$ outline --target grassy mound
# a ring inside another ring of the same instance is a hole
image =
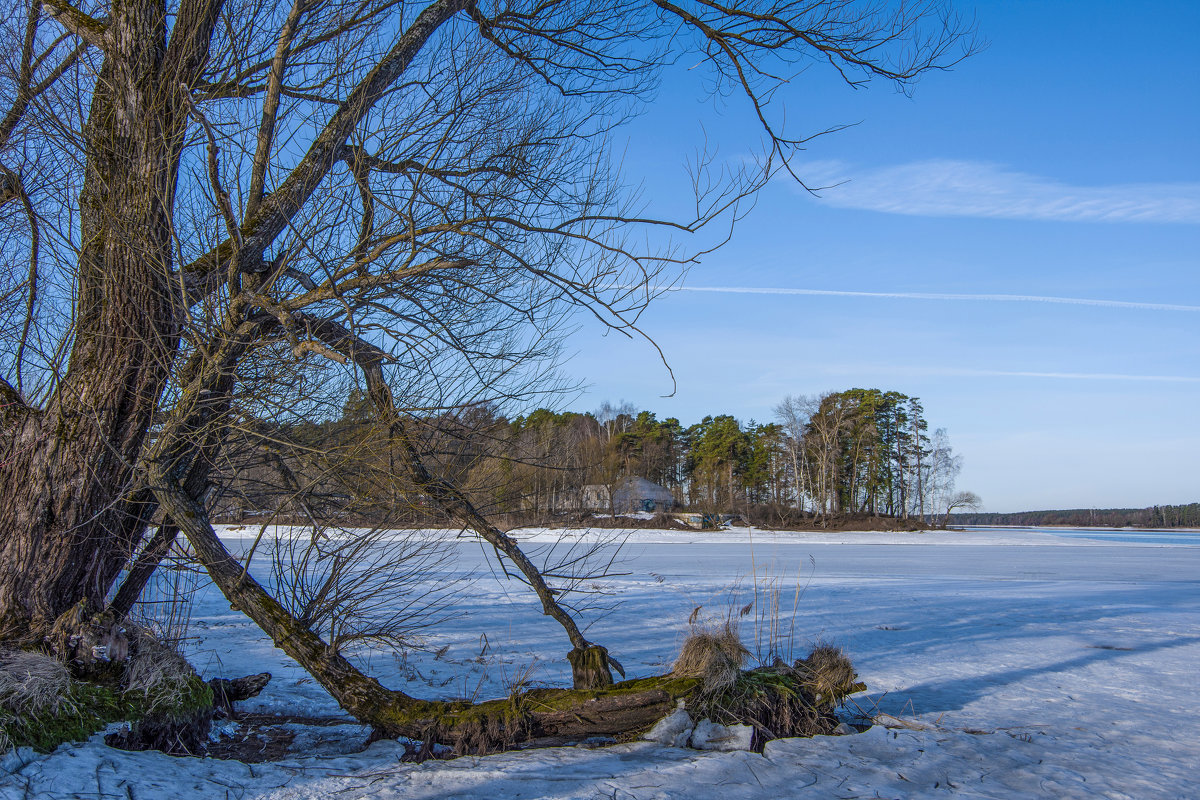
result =
[[[742,671],[742,665],[748,653],[742,645],[735,622],[727,621],[717,628],[696,627],[685,641],[671,674],[702,679],[700,687],[687,701],[687,711],[696,719],[707,718],[725,725],[748,724],[753,726],[755,747],[760,750],[765,742],[776,738],[832,734],[839,723],[835,710],[850,695],[865,689],[848,658],[840,649],[824,645],[816,646],[808,657],[790,664],[778,659],[773,665]]]
[[[49,752],[64,742],[81,741],[114,722],[129,721],[133,730],[110,738],[110,744],[136,749],[161,749],[167,752],[199,752],[207,735],[213,701],[211,690],[176,653],[142,633],[123,669],[112,671],[118,677],[110,682],[76,679],[65,664],[44,653],[0,649],[0,744],[6,748],[27,746],[41,752]]]

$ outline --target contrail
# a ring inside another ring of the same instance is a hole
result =
[[[1200,377],[1188,376],[1148,375],[1109,373],[1085,373],[983,370],[961,369],[934,370],[938,374],[971,377],[1020,377],[1087,380],[1101,380],[1188,383],[1200,383]]]
[[[1200,383],[1200,376],[1115,373],[987,369],[911,366],[889,364],[854,366],[843,365],[826,371],[837,374],[883,373],[910,376],[922,376],[1028,378],[1072,380],[1101,381],[1161,382],[1170,383]]]
[[[1159,311],[1200,312],[1200,306],[1179,304],[1157,303],[1049,296],[997,294],[968,294],[901,292],[876,292],[787,288],[718,287],[684,286],[670,290],[676,291],[748,294],[826,296],[955,301],[1030,302]]]

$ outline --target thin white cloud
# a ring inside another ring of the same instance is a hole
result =
[[[859,169],[841,161],[810,162],[801,171],[809,185],[830,187],[819,192],[821,202],[830,206],[918,216],[950,216],[1094,222],[1146,222],[1200,224],[1200,182],[1144,183],[1091,186],[1073,185],[983,162],[952,160],[928,160],[890,167]]]
[[[1200,383],[1200,376],[1190,375],[1155,375],[1120,373],[1093,373],[1052,371],[981,369],[891,364],[857,365],[839,364],[825,371],[834,374],[853,374],[860,375],[865,373],[912,376],[1001,378],[1023,378],[1088,381],[1180,383],[1191,384]]]
[[[1200,312],[1200,306],[1192,305],[1049,296],[997,294],[970,294],[903,292],[870,292],[797,288],[684,286],[675,288],[670,291],[774,295],[786,296],[793,295],[851,297],[923,300],[1040,303],[1075,305],[1137,310],[1191,312]]]
[[[1165,382],[1174,383],[1200,383],[1200,376],[1148,375],[1112,373],[1086,373],[1018,371],[961,369],[947,368],[949,369],[921,370],[924,374],[932,374],[965,377],[1007,377],[1099,381]]]

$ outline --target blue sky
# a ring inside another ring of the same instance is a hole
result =
[[[815,184],[845,182],[814,197],[782,180],[768,186],[729,244],[689,271],[682,289],[658,300],[643,317],[644,328],[664,350],[679,384],[675,394],[653,348],[584,326],[571,340],[567,372],[591,386],[572,406],[581,410],[622,399],[689,424],[718,412],[766,422],[783,396],[870,386],[920,396],[933,427],[945,427],[964,464],[958,487],[979,492],[988,510],[1130,506],[1200,501],[1200,235],[1200,2],[1008,2],[959,3],[990,46],[949,73],[930,75],[909,99],[883,83],[853,91],[814,69],[794,81],[785,94],[789,124],[809,132],[848,122],[856,126],[812,141],[801,165]],[[757,138],[738,108],[698,101],[693,75],[681,69],[667,78],[654,107],[629,130],[625,168],[642,178],[649,210],[670,213],[690,196],[682,162],[704,135],[720,144],[723,157],[743,158]],[[1088,304],[1011,297],[1117,301]],[[699,291],[718,288],[788,291]]]

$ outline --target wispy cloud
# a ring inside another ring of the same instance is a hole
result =
[[[928,160],[890,167],[860,169],[841,161],[810,162],[802,171],[810,185],[831,187],[820,191],[821,202],[831,206],[919,216],[954,216],[1094,222],[1146,222],[1200,224],[1200,183],[1144,183],[1091,186],[1073,185],[984,162],[952,160]]]
[[[983,369],[895,364],[885,364],[859,365],[839,364],[826,371],[833,373],[861,375],[865,373],[914,376],[1001,378],[1025,378],[1084,381],[1180,383],[1191,384],[1200,384],[1200,376],[1190,375],[1156,375],[1121,373],[1094,373],[1059,371]]]
[[[1175,383],[1200,383],[1200,376],[1148,375],[1113,373],[1087,373],[985,370],[947,368],[930,370],[926,369],[918,370],[924,374],[970,377],[1008,377],[1100,381],[1166,382]]]
[[[804,288],[722,287],[683,286],[670,291],[774,295],[800,295],[946,301],[1014,302],[1021,303],[1045,303],[1101,307],[1136,310],[1192,312],[1200,312],[1200,306],[1192,305],[1049,296],[997,294],[975,294],[896,292],[872,292],[812,289]]]

